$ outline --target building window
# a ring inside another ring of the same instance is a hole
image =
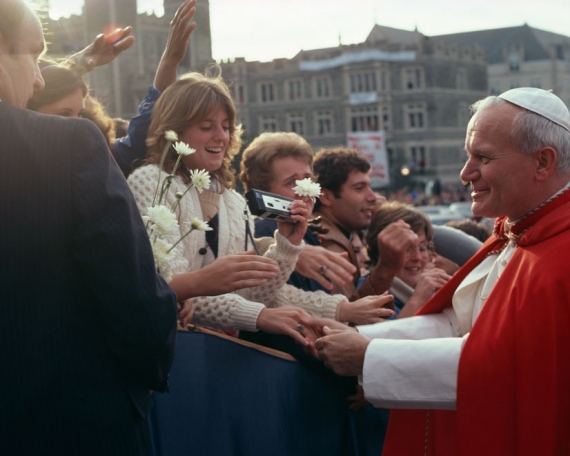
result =
[[[333,126],[334,124],[333,119],[333,115],[331,111],[317,111],[315,114],[315,130],[318,136],[327,136],[333,133]]]
[[[260,121],[260,130],[263,132],[276,132],[278,129],[278,125],[277,120],[275,116],[268,115],[266,116],[261,116]]]
[[[287,115],[289,131],[296,133],[300,135],[304,135],[304,118],[303,114],[297,113]]]
[[[425,146],[413,146],[409,148],[410,152],[410,168],[413,170],[419,170],[422,174],[427,164],[426,159]]]
[[[511,72],[515,72],[519,71],[520,67],[520,57],[518,52],[514,51],[509,54],[508,61],[509,65],[509,69]]]
[[[302,87],[302,81],[300,80],[296,80],[292,81],[287,81],[286,83],[286,87],[287,99],[290,100],[297,100],[301,99],[303,94]]]
[[[541,79],[540,77],[534,77],[536,78],[532,78],[530,82],[530,86],[536,88],[542,88],[542,84]]]
[[[326,98],[330,97],[331,93],[331,85],[330,78],[326,77],[320,77],[314,79],[315,96],[318,98]]]
[[[381,71],[380,76],[380,90],[384,92],[388,90],[389,90],[388,81],[388,72],[386,71]]]
[[[469,121],[469,105],[465,103],[460,103],[459,105],[458,112],[457,116],[458,126],[461,127],[465,128],[467,125]]]
[[[463,68],[462,68],[457,71],[456,76],[456,88],[460,90],[466,90],[468,86],[467,83],[467,71]]]
[[[275,84],[273,83],[262,83],[259,85],[260,93],[260,98],[262,103],[264,103],[271,102],[276,100],[276,91]]]
[[[490,95],[496,96],[501,94],[501,88],[499,84],[492,84],[490,88]]]
[[[382,123],[381,128],[386,131],[390,130],[391,128],[390,113],[388,106],[384,106],[383,108],[382,106]]]
[[[404,88],[407,90],[414,90],[418,89],[423,88],[424,84],[423,83],[423,72],[422,68],[406,68],[402,71],[404,71]]]
[[[244,88],[241,84],[238,88],[238,102],[239,104],[243,104],[245,100],[244,92]]]
[[[520,84],[521,83],[517,80],[514,80],[510,82],[510,89],[513,89],[521,87]]]
[[[376,76],[375,72],[364,72],[360,73],[355,73],[350,75],[350,93],[374,92],[377,91]]]
[[[426,124],[426,120],[425,107],[423,104],[410,104],[405,106],[405,115],[407,122],[407,128],[413,130],[424,129]]]
[[[352,108],[350,112],[350,118],[351,122],[350,131],[354,132],[363,131],[378,131],[380,127],[379,123],[378,108],[376,107],[368,107],[366,108]]]

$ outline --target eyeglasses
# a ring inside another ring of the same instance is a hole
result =
[[[406,259],[410,259],[418,252],[424,258],[431,259],[433,254],[435,251],[435,247],[433,242],[424,241],[418,245],[413,245],[408,247],[406,251]]]

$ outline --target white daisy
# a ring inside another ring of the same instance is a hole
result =
[[[190,172],[193,185],[194,185],[200,194],[204,189],[208,189],[210,186],[210,176],[208,172],[204,170],[191,170]]]
[[[143,220],[151,222],[150,228],[155,231],[156,235],[173,236],[179,233],[179,226],[175,214],[167,207],[163,205],[152,206],[147,208],[147,215],[143,216]]]
[[[173,146],[177,153],[182,156],[187,156],[192,154],[196,152],[196,150],[192,148],[187,144],[183,142],[179,141],[180,142],[176,142]]]
[[[199,219],[195,217],[195,218],[192,219],[191,224],[193,230],[210,231],[213,229],[208,225],[208,223]]]
[[[310,197],[314,201],[316,197],[322,196],[320,184],[314,182],[309,178],[304,179],[295,181],[296,185],[292,190],[294,191],[296,195],[303,197]]]
[[[167,141],[176,141],[178,140],[178,136],[176,132],[172,130],[167,130],[164,135]]]
[[[175,253],[172,249],[172,245],[160,238],[156,238],[152,244],[152,249],[156,268],[160,275],[168,282],[172,279],[172,272],[171,263],[173,262]]]

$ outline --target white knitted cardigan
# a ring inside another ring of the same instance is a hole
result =
[[[293,270],[299,253],[304,245],[294,246],[285,238],[277,233],[275,241],[264,254],[278,262],[280,272],[276,277],[260,287],[249,288],[217,296],[197,297],[192,299],[195,309],[193,319],[194,323],[229,329],[255,331],[257,318],[263,307],[277,307],[288,304],[293,304],[305,309],[310,315],[335,318],[339,304],[347,299],[342,295],[329,295],[323,292],[306,292],[285,283]],[[218,216],[219,220],[218,233],[218,258],[244,250],[245,242],[245,223],[244,216],[245,200],[235,191],[226,189],[221,195]],[[203,266],[204,256],[199,254],[198,250],[206,245],[205,231],[194,231],[175,247],[175,257],[173,268],[175,274],[196,270]],[[129,177],[128,182],[141,214],[146,216],[147,208],[151,206],[158,178],[158,166],[148,165],[135,170]],[[181,200],[177,213],[182,232],[186,232],[193,217],[203,219],[197,190],[193,188]],[[175,200],[175,193],[186,191],[186,186],[178,175],[172,182],[167,198],[167,204],[171,205]],[[248,210],[250,227],[253,233],[253,224]],[[174,242],[181,236],[177,236],[168,242]],[[166,173],[161,173],[161,179],[165,177]]]

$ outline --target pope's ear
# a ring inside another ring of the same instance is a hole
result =
[[[555,171],[558,160],[558,156],[557,152],[554,148],[550,147],[544,147],[537,152],[536,172],[536,176],[539,181],[544,181],[548,179]]]
[[[322,206],[329,207],[331,206],[334,199],[335,198],[333,193],[331,190],[322,188],[321,191],[321,196],[319,197],[319,201]]]

